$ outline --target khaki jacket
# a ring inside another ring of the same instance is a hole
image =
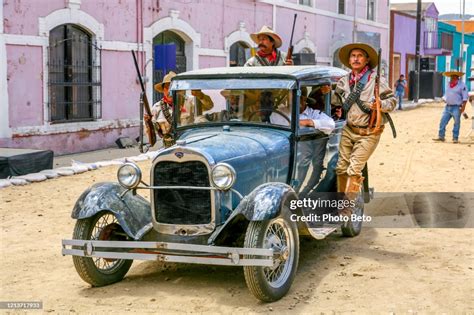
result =
[[[396,99],[392,91],[388,85],[384,77],[380,77],[380,88],[381,108],[382,112],[391,112],[396,106]],[[331,102],[335,105],[341,105],[346,99],[351,92],[351,90],[349,85],[350,73],[349,73],[338,81],[335,91],[332,96]],[[355,102],[350,109],[346,116],[347,122],[350,125],[360,127],[365,127],[369,124],[370,115],[363,112]],[[362,91],[359,99],[369,108],[374,99],[374,93],[376,73],[372,72],[369,80]],[[388,121],[383,116],[383,125]]]

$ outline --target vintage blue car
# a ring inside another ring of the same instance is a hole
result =
[[[289,66],[285,67],[216,68],[193,71],[177,75],[172,82],[171,88],[176,109],[173,114],[176,145],[159,151],[151,166],[150,183],[143,183],[140,169],[136,164],[126,163],[118,169],[118,183],[99,183],[89,188],[78,198],[71,216],[77,220],[72,240],[62,240],[62,255],[73,255],[74,266],[82,279],[93,286],[103,286],[122,280],[134,260],[150,260],[217,265],[243,266],[247,284],[251,292],[260,300],[270,302],[282,298],[289,290],[298,267],[300,234],[322,239],[342,225],[323,222],[312,224],[292,219],[293,214],[303,215],[303,208],[290,209],[292,202],[322,192],[336,192],[335,168],[341,129],[345,124],[344,118],[331,107],[330,94],[320,92],[322,86],[333,86],[346,72],[339,68],[320,66]],[[299,127],[300,103],[311,100],[312,105],[334,119],[336,128],[330,133],[313,128]],[[341,226],[345,236],[355,236],[361,231],[361,221],[348,221]],[[143,189],[151,190],[150,202],[136,193]],[[362,214],[364,202],[360,197],[355,212]],[[202,102],[212,103],[210,110],[202,111]],[[364,188],[367,192],[367,175]]]

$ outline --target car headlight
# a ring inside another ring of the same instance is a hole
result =
[[[118,169],[117,176],[119,182],[123,187],[128,189],[132,189],[137,187],[141,181],[142,174],[140,169],[136,164],[132,163],[125,163]]]
[[[231,188],[235,182],[236,178],[236,173],[232,166],[224,163],[219,163],[212,168],[211,174],[211,178],[213,183],[216,188],[223,190],[227,190]]]

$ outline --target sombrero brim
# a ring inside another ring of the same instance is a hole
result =
[[[156,83],[154,87],[156,91],[158,91],[160,93],[164,92],[163,91],[163,85],[166,83]]]
[[[455,76],[453,75],[460,77],[464,75],[464,73],[459,71],[446,71],[448,72],[443,72],[443,75],[448,77]]]
[[[369,60],[369,67],[372,69],[376,67],[378,61],[378,57],[377,53],[374,48],[367,44],[361,43],[352,43],[344,46],[340,48],[339,53],[339,58],[340,62],[346,66],[346,67],[351,68],[349,61],[350,52],[355,49],[359,49],[363,50],[368,54]]]
[[[266,35],[272,38],[273,38],[275,44],[275,48],[277,48],[281,47],[282,43],[282,38],[281,40],[280,36],[275,33],[269,32],[261,32],[257,33],[254,33],[250,35],[251,39],[257,44],[259,43],[258,40],[258,36],[261,35]]]
[[[163,88],[164,84],[169,83],[171,83],[171,81],[176,75],[176,73],[172,71],[170,71],[163,79],[163,81],[154,85],[155,90],[161,93],[163,92]]]

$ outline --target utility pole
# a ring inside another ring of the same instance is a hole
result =
[[[421,0],[417,0],[417,12],[416,33],[416,42],[415,63],[415,79],[414,102],[418,102],[419,96],[420,71],[420,42],[421,20]]]
[[[464,35],[465,31],[464,26],[465,6],[465,0],[463,0],[462,6],[461,25],[461,30],[462,34],[461,41],[461,46],[460,63],[459,61],[460,67],[460,71],[463,71],[464,59]]]
[[[353,27],[352,42],[356,42],[357,28],[357,20],[356,22],[357,14],[357,0],[353,0],[354,2],[354,12]]]

